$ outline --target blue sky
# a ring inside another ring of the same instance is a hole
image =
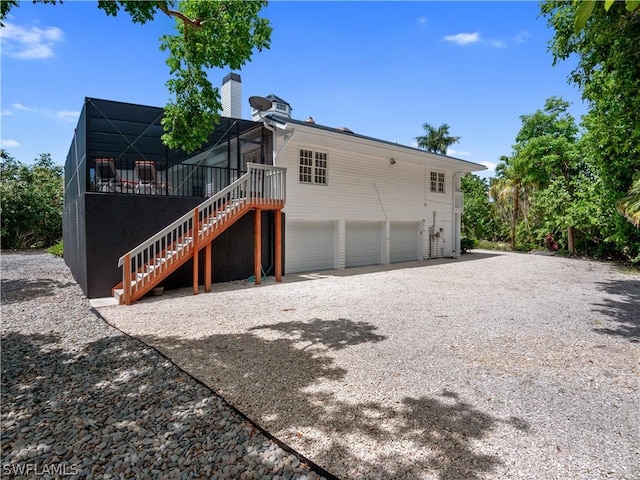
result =
[[[573,65],[571,61],[553,67],[547,44],[552,35],[535,2],[293,2],[274,1],[262,12],[273,24],[271,49],[255,53],[251,62],[241,69],[244,118],[249,118],[248,96],[274,93],[292,104],[294,118],[304,119],[311,114],[317,123],[334,127],[345,126],[358,133],[413,146],[424,122],[449,124],[451,133],[462,138],[448,154],[490,167],[482,176],[491,176],[500,155],[509,154],[520,125],[519,116],[541,109],[547,96],[559,95],[572,103],[572,112],[577,119],[586,112],[578,90],[565,81]],[[2,30],[1,75],[1,145],[18,160],[28,163],[41,153],[51,153],[55,163],[64,164],[84,96],[159,106],[167,103],[165,53],[158,50],[160,35],[172,32],[173,20],[159,14],[157,20],[145,25],[133,24],[126,14],[109,18],[92,2],[68,2],[55,6],[24,2],[10,14]],[[212,70],[208,78],[218,87],[227,70]]]

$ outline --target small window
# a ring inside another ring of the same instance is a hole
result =
[[[300,183],[323,185],[327,185],[327,169],[328,163],[327,159],[328,155],[324,152],[316,152],[305,149],[300,149],[299,178]]]
[[[431,192],[441,193],[445,193],[445,174],[441,172],[436,172],[432,171],[430,174],[430,178]]]
[[[315,176],[314,183],[316,184],[327,185],[327,154],[320,152],[315,152]]]
[[[313,155],[313,151],[301,149],[300,154],[299,179],[301,183],[312,183]]]
[[[287,111],[287,107],[286,104],[278,102],[276,104],[276,109],[282,111],[286,112]]]

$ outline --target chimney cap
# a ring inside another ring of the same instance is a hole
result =
[[[239,74],[232,72],[231,72],[224,77],[222,83],[223,85],[230,81],[230,80],[234,80],[241,83],[241,78]]]

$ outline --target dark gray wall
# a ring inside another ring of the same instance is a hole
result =
[[[84,204],[84,196],[82,195],[69,202],[65,201],[65,205],[63,211],[63,246],[64,250],[63,254],[64,260],[71,271],[75,280],[86,294],[87,290],[86,256],[85,241]]]
[[[98,193],[85,193],[84,198],[84,215],[86,260],[80,260],[74,276],[87,296],[91,298],[110,296],[112,288],[122,280],[122,270],[117,265],[119,258],[133,248],[200,203],[199,198],[131,195]],[[254,212],[249,212],[212,243],[212,270],[214,282],[246,279],[253,274]],[[263,268],[266,273],[273,267],[274,235],[273,212],[262,212],[262,238]],[[192,262],[189,261],[161,284],[168,289],[192,285]],[[200,254],[200,283],[204,283],[204,249]],[[74,231],[69,225],[69,233]],[[84,275],[87,281],[81,282]]]

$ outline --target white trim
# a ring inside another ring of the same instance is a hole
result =
[[[312,185],[325,187],[329,185],[329,161],[330,155],[328,150],[315,147],[311,147],[303,145],[298,145],[297,152],[297,161],[298,165],[297,178],[298,183],[302,185]],[[302,181],[301,176],[300,167],[302,166],[300,162],[301,158],[301,151],[311,152],[311,157],[310,174],[311,181]],[[325,156],[324,161],[326,163],[324,175],[325,179],[325,183],[316,182],[317,170],[319,168],[317,165],[317,154],[321,154]]]

